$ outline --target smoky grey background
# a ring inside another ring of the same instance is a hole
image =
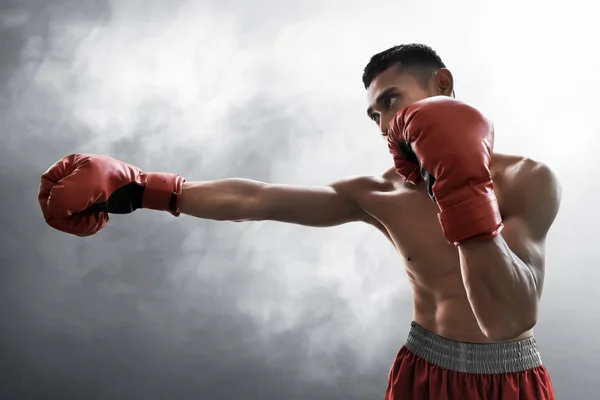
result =
[[[380,233],[359,223],[322,230],[272,223],[219,223],[146,211],[112,219],[108,227],[93,238],[75,238],[50,229],[43,221],[36,198],[40,174],[56,160],[72,152],[94,152],[118,157],[148,170],[177,172],[192,180],[244,177],[263,181],[318,185],[352,174],[381,172],[391,164],[384,145],[364,115],[365,101],[359,74],[371,55],[395,44],[416,41],[433,45],[456,74],[458,94],[488,112],[497,124],[497,149],[541,158],[555,168],[564,182],[563,207],[549,239],[546,287],[536,334],[559,399],[596,399],[599,343],[596,335],[599,273],[595,230],[600,221],[595,212],[598,136],[600,131],[594,95],[600,88],[598,76],[586,73],[600,67],[599,57],[588,50],[595,45],[592,12],[576,1],[563,5],[519,4],[520,14],[513,15],[510,2],[494,6],[467,0],[450,4],[432,1],[400,6],[395,2],[355,2],[219,1],[0,1],[0,184],[2,207],[0,211],[0,399],[375,399],[383,397],[388,369],[407,332],[411,314],[410,291],[397,256]],[[573,64],[587,66],[572,75]]]

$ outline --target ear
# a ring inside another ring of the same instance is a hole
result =
[[[434,76],[434,81],[436,92],[440,95],[453,96],[454,87],[453,86],[453,77],[451,72],[445,68],[441,68]]]

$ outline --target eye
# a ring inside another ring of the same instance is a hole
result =
[[[396,102],[397,98],[396,96],[391,96],[385,99],[385,105],[388,109],[392,107],[392,105]]]
[[[370,118],[371,120],[378,124],[379,122],[379,114],[375,114],[375,113],[370,116]]]

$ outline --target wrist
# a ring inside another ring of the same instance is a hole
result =
[[[176,216],[180,216],[179,205],[183,186],[184,178],[176,174],[158,173],[149,173],[144,175],[143,179],[145,188],[142,200],[142,208],[152,209],[162,211],[167,211]]]
[[[497,200],[493,191],[480,193],[476,196],[468,198],[462,202],[456,203],[449,207],[440,206],[441,211],[438,216],[444,235],[449,242],[458,245],[466,240],[477,238],[480,239],[489,239],[498,235],[503,227],[502,220]]]

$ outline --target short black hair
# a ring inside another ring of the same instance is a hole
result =
[[[374,79],[384,71],[393,66],[397,65],[400,71],[409,73],[415,77],[420,84],[426,85],[432,74],[446,67],[439,55],[429,46],[421,44],[403,44],[388,49],[373,56],[365,68],[362,77],[365,89],[368,89]]]

